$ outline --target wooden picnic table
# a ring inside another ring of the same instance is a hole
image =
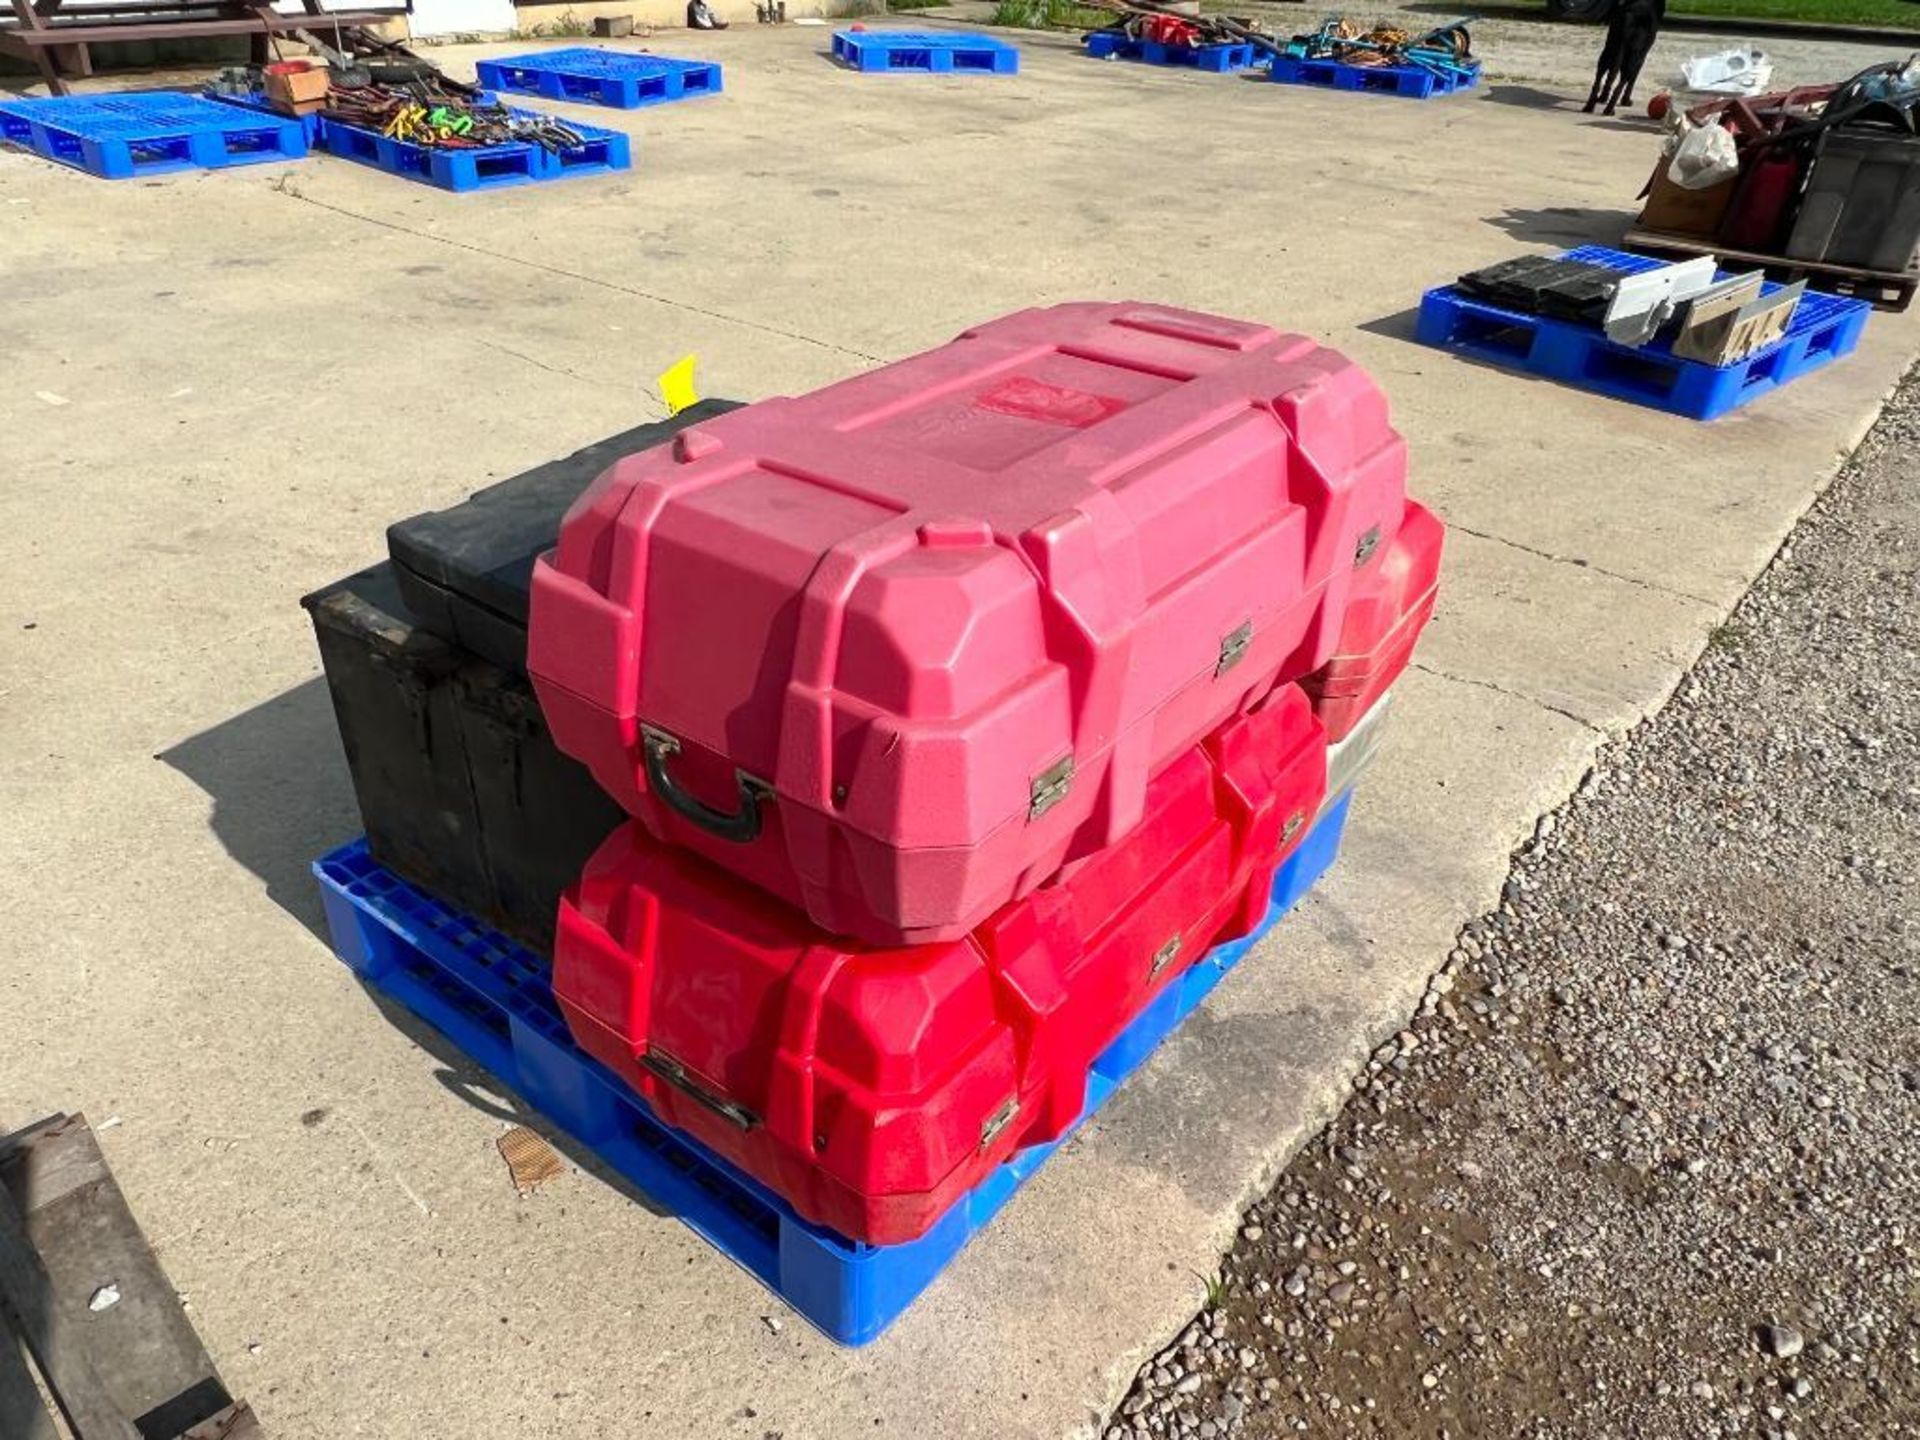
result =
[[[311,29],[329,41],[335,25],[345,30],[375,26],[404,12],[400,10],[327,11],[318,0],[302,0],[302,12],[281,15],[268,0],[113,0],[62,13],[63,0],[10,0],[13,19],[8,24],[0,14],[0,52],[32,60],[53,95],[70,94],[69,80],[92,75],[90,44],[147,41],[244,34],[253,37],[254,63],[267,61],[271,36]]]

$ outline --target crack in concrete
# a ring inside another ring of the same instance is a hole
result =
[[[1612,732],[1573,712],[1536,697],[1489,680],[1454,674],[1414,660],[1408,667],[1440,679],[1485,689],[1510,698],[1518,699],[1573,722],[1593,734],[1605,739],[1613,738]]]
[[[885,364],[887,359],[812,336],[736,316],[566,268],[487,249],[479,245],[361,213],[314,198],[289,184],[270,187],[277,193],[343,217],[427,241],[633,297],[761,333],[802,343],[874,364]]]
[[[1447,529],[1511,548],[1556,563],[1578,568],[1646,590],[1717,609],[1721,608],[1718,602],[1682,589],[1624,574],[1584,559],[1562,555],[1502,536],[1479,530],[1448,520]]]
[[[544,362],[532,356],[485,338],[475,336],[473,342],[496,352],[510,357],[546,372],[583,383],[602,388],[618,388],[568,368]]]

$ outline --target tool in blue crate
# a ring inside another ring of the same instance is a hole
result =
[[[1159,0],[1083,0],[1081,8],[1105,12],[1118,17],[1106,30],[1090,31],[1089,35],[1118,33],[1133,41],[1145,40],[1190,48],[1230,44],[1251,45],[1258,54],[1270,57],[1281,52],[1281,44],[1270,34],[1246,22],[1218,14],[1189,14]]]
[[[1355,22],[1339,17],[1328,18],[1316,31],[1295,36],[1281,50],[1289,58],[1330,60],[1343,64],[1409,66],[1449,78],[1464,77],[1475,72],[1479,63],[1472,58],[1470,26],[1480,17],[1469,16],[1415,35],[1393,26],[1381,25],[1362,32]]]

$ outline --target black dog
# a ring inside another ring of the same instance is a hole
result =
[[[1584,108],[1586,113],[1592,113],[1601,101],[1605,101],[1605,114],[1611,116],[1622,102],[1632,109],[1633,89],[1648,53],[1656,40],[1665,9],[1665,0],[1616,0],[1609,13],[1607,34],[1596,72],[1594,87]]]

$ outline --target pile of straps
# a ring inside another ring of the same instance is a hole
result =
[[[1461,20],[1418,34],[1398,26],[1385,24],[1366,27],[1348,18],[1333,18],[1324,22],[1317,31],[1296,36],[1283,49],[1288,56],[1303,59],[1326,59],[1350,65],[1425,69],[1439,73],[1454,72],[1466,67],[1471,58],[1470,20]]]
[[[484,92],[435,73],[399,83],[333,84],[322,112],[327,118],[413,145],[435,149],[480,149],[516,143],[534,144],[551,151],[566,150],[584,144],[584,135],[551,116],[515,111]]]
[[[1163,0],[1080,0],[1081,8],[1105,11],[1121,17],[1113,26],[1135,40],[1189,48],[1228,43],[1250,43],[1258,54],[1306,59],[1330,59],[1352,65],[1417,67],[1448,76],[1471,68],[1470,20],[1463,19],[1418,34],[1390,25],[1366,27],[1345,18],[1329,19],[1311,34],[1297,35],[1284,45],[1251,21],[1218,14],[1184,15]]]
[[[1251,43],[1258,49],[1271,54],[1278,48],[1274,39],[1251,22],[1214,14],[1198,15],[1180,13],[1162,0],[1083,0],[1079,8],[1104,11],[1120,17],[1109,29],[1121,31],[1130,39],[1180,48],[1197,49],[1216,44]]]

